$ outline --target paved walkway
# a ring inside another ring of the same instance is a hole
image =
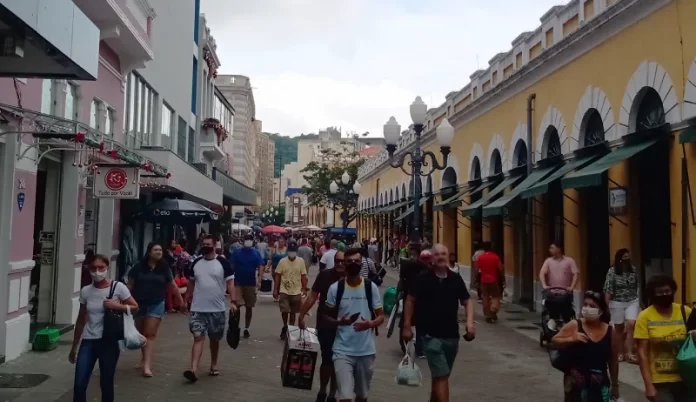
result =
[[[282,402],[314,401],[319,374],[315,377],[315,390],[309,391],[282,388],[280,381],[280,364],[283,344],[279,339],[280,319],[276,304],[269,298],[263,298],[257,307],[251,330],[252,339],[242,341],[238,350],[232,350],[223,343],[220,361],[221,376],[215,378],[204,376],[195,384],[187,384],[181,374],[188,366],[191,341],[186,316],[175,313],[166,317],[161,327],[153,370],[155,377],[147,379],[142,378],[134,367],[140,357],[137,352],[122,353],[116,379],[116,401],[152,401],[233,400],[239,402],[275,401]],[[549,365],[547,354],[532,340],[503,325],[479,324],[477,339],[470,344],[462,341],[452,380],[452,401],[495,401],[518,402],[539,401],[562,401],[561,375]],[[51,377],[36,388],[22,390],[0,389],[0,401],[53,401],[68,402],[72,400],[73,367],[67,360],[69,345],[67,338],[57,350],[46,353],[29,353],[0,367],[0,373],[45,373]],[[402,356],[396,339],[387,339],[385,329],[377,339],[378,354],[370,401],[427,401],[429,386],[427,365],[424,360],[419,362],[426,380],[423,387],[411,388],[396,385],[394,381],[395,370]],[[633,387],[624,386],[623,398],[629,402],[642,402],[642,393]],[[89,391],[90,400],[99,401],[98,372],[94,372]],[[395,284],[394,273],[390,272],[383,287]],[[210,361],[205,354],[201,368],[206,369]]]

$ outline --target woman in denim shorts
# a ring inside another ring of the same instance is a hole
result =
[[[184,311],[186,307],[172,276],[172,271],[163,258],[163,248],[159,243],[153,242],[147,246],[145,257],[129,271],[129,287],[140,308],[135,316],[136,326],[139,332],[147,338],[147,343],[141,350],[141,361],[137,368],[142,368],[142,376],[147,377],[152,377],[151,366],[155,340],[161,320],[165,313],[165,301],[168,288],[178,300],[176,304]]]

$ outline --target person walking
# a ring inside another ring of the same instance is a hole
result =
[[[172,275],[171,268],[163,257],[163,249],[159,243],[153,242],[147,245],[145,257],[130,270],[128,286],[140,308],[134,316],[136,327],[141,334],[147,338],[147,342],[141,350],[141,360],[137,367],[141,369],[144,377],[152,377],[151,366],[155,341],[161,321],[165,314],[165,301],[168,291],[176,301],[175,303],[182,312],[186,310],[186,306]]]
[[[259,250],[253,248],[253,237],[250,235],[246,235],[242,247],[237,249],[232,253],[230,261],[235,270],[236,302],[237,307],[245,307],[245,325],[243,333],[244,338],[250,338],[249,329],[253,315],[253,310],[257,301],[257,293],[260,288],[265,264]]]
[[[376,354],[375,337],[373,330],[380,326],[384,320],[382,304],[377,286],[370,281],[360,276],[361,262],[361,250],[352,248],[344,252],[346,278],[331,285],[327,293],[325,321],[337,327],[337,334],[332,348],[338,398],[339,402],[351,402],[355,396],[355,402],[367,402]]]
[[[209,376],[216,376],[220,374],[217,368],[220,341],[224,335],[226,323],[226,291],[229,295],[231,312],[237,312],[234,277],[235,271],[228,260],[217,255],[215,248],[215,238],[211,235],[205,235],[202,240],[201,256],[194,261],[188,269],[187,299],[192,300],[189,319],[189,329],[193,336],[194,340],[192,347],[190,368],[182,373],[189,382],[196,382],[199,365],[202,354],[206,335],[210,342],[211,364],[209,372]]]
[[[275,271],[281,259],[287,257],[287,242],[284,236],[280,236],[277,241],[272,251],[270,261],[273,275],[275,276]]]
[[[129,309],[133,313],[138,311],[138,305],[125,284],[109,279],[110,259],[103,255],[95,254],[89,269],[93,283],[82,288],[79,294],[79,300],[80,306],[73,336],[72,346],[68,356],[70,363],[75,364],[75,371],[73,397],[73,402],[87,402],[87,389],[95,364],[99,361],[101,397],[102,402],[115,402],[114,378],[117,364],[120,354],[118,339],[111,339],[108,334],[104,334],[104,317],[107,310],[125,312]]]
[[[289,243],[287,248],[288,256],[280,260],[275,273],[275,279],[274,298],[279,300],[279,306],[283,323],[280,337],[283,341],[287,338],[288,324],[295,325],[296,314],[299,314],[302,304],[302,296],[306,295],[307,283],[307,273],[304,260],[296,257],[298,248],[297,243],[293,241]]]
[[[635,326],[634,339],[637,345],[639,366],[645,387],[645,395],[648,400],[659,402],[693,402],[696,398],[690,394],[687,385],[682,379],[678,370],[676,357],[687,336],[687,328],[685,320],[692,312],[691,308],[674,303],[677,286],[676,282],[668,275],[656,275],[651,278],[646,285],[646,291],[650,305],[638,315]]]
[[[298,326],[302,329],[306,329],[305,318],[307,314],[312,308],[317,301],[319,302],[316,323],[317,336],[319,340],[321,351],[320,380],[320,388],[315,402],[337,402],[335,397],[337,391],[337,387],[333,363],[333,344],[336,337],[336,327],[327,322],[325,318],[327,314],[326,304],[327,296],[330,287],[335,283],[345,278],[344,252],[337,252],[334,257],[334,268],[321,271],[312,286],[311,291],[308,296],[301,309],[298,320]],[[326,388],[330,385],[328,393]]]
[[[265,236],[262,236],[256,244],[256,248],[259,252],[261,256],[264,261],[264,265],[268,264],[269,252],[269,246],[267,240]],[[248,236],[244,238],[246,242],[246,239]],[[252,235],[252,242],[254,240]]]
[[[303,238],[298,249],[297,253],[300,258],[304,261],[307,272],[309,272],[309,270],[312,265],[313,250],[309,243],[307,238]]]
[[[597,292],[589,291],[585,293],[581,312],[582,318],[578,320],[573,320],[564,326],[551,340],[551,345],[557,349],[565,349],[569,365],[569,369],[564,374],[565,402],[611,402],[619,399],[619,366],[618,357],[621,340],[617,334],[610,325],[610,311],[604,295]]]
[[[640,311],[640,303],[638,291],[639,283],[636,269],[631,263],[629,250],[624,248],[616,252],[613,266],[608,269],[603,290],[606,296],[611,313],[612,323],[618,337],[626,341],[619,344],[619,353],[618,357],[620,362],[626,360],[631,363],[637,364],[637,358],[633,352],[633,334],[635,327],[635,322]]]
[[[414,338],[413,329],[413,318],[417,316],[416,331],[424,337],[424,352],[432,375],[431,402],[449,402],[449,380],[458,350],[460,333],[459,332],[458,313],[460,304],[466,308],[466,338],[472,340],[475,336],[474,306],[462,277],[450,271],[448,264],[449,252],[446,246],[437,243],[432,249],[434,262],[433,269],[425,272],[410,286],[405,305],[402,338],[409,343]]]
[[[498,319],[497,314],[500,308],[501,299],[505,288],[505,276],[502,262],[499,256],[492,251],[492,246],[490,242],[482,242],[483,253],[478,256],[477,264],[480,274],[480,286],[484,316],[487,323],[496,323]]]
[[[334,256],[337,251],[338,244],[338,240],[332,239],[329,244],[329,249],[323,252],[320,262],[320,271],[325,269],[329,269],[333,268],[334,260]]]
[[[375,263],[380,263],[381,261],[380,255],[379,252],[378,240],[375,238],[371,238],[367,248],[367,252],[365,256],[365,257],[370,259]]]

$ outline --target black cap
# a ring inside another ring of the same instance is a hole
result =
[[[253,239],[253,235],[249,234],[248,234],[244,236],[244,240],[252,240],[253,242],[254,237]]]
[[[297,252],[298,250],[298,246],[297,242],[293,241],[291,242],[289,242],[287,246],[287,250],[290,252]]]

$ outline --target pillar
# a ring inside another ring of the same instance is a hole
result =
[[[630,176],[629,160],[621,163],[609,169],[608,174],[609,182],[608,184],[609,188],[620,186],[627,188],[628,206],[628,215],[619,217],[627,226],[610,216],[609,220],[610,255],[613,255],[615,251],[621,248],[628,248],[631,250],[639,250],[640,234],[640,227],[637,223],[640,215],[640,200],[638,194],[637,177],[634,178],[632,184]],[[636,252],[631,254],[635,265],[638,266],[643,263],[640,259],[640,253]],[[680,192],[676,192],[676,197],[679,197]],[[637,191],[630,191],[633,187]]]
[[[564,250],[565,254],[575,259],[580,271],[580,278],[576,289],[580,290],[584,289],[588,269],[586,259],[586,237],[582,236],[581,231],[581,216],[580,195],[578,190],[572,189],[564,190],[564,200],[563,204],[564,222],[563,228],[564,232]]]
[[[5,140],[5,144],[0,144],[0,257],[0,261],[6,262],[10,260],[10,247],[12,227],[12,211],[16,201],[14,193],[15,181],[15,163],[17,148],[16,135],[11,134],[4,136]],[[8,298],[5,292],[2,292],[4,296],[0,298],[0,353],[8,357],[10,350],[13,346],[7,336],[8,328],[6,321],[8,309]],[[9,264],[3,263],[0,266],[0,289],[9,289],[9,275],[11,268]]]

